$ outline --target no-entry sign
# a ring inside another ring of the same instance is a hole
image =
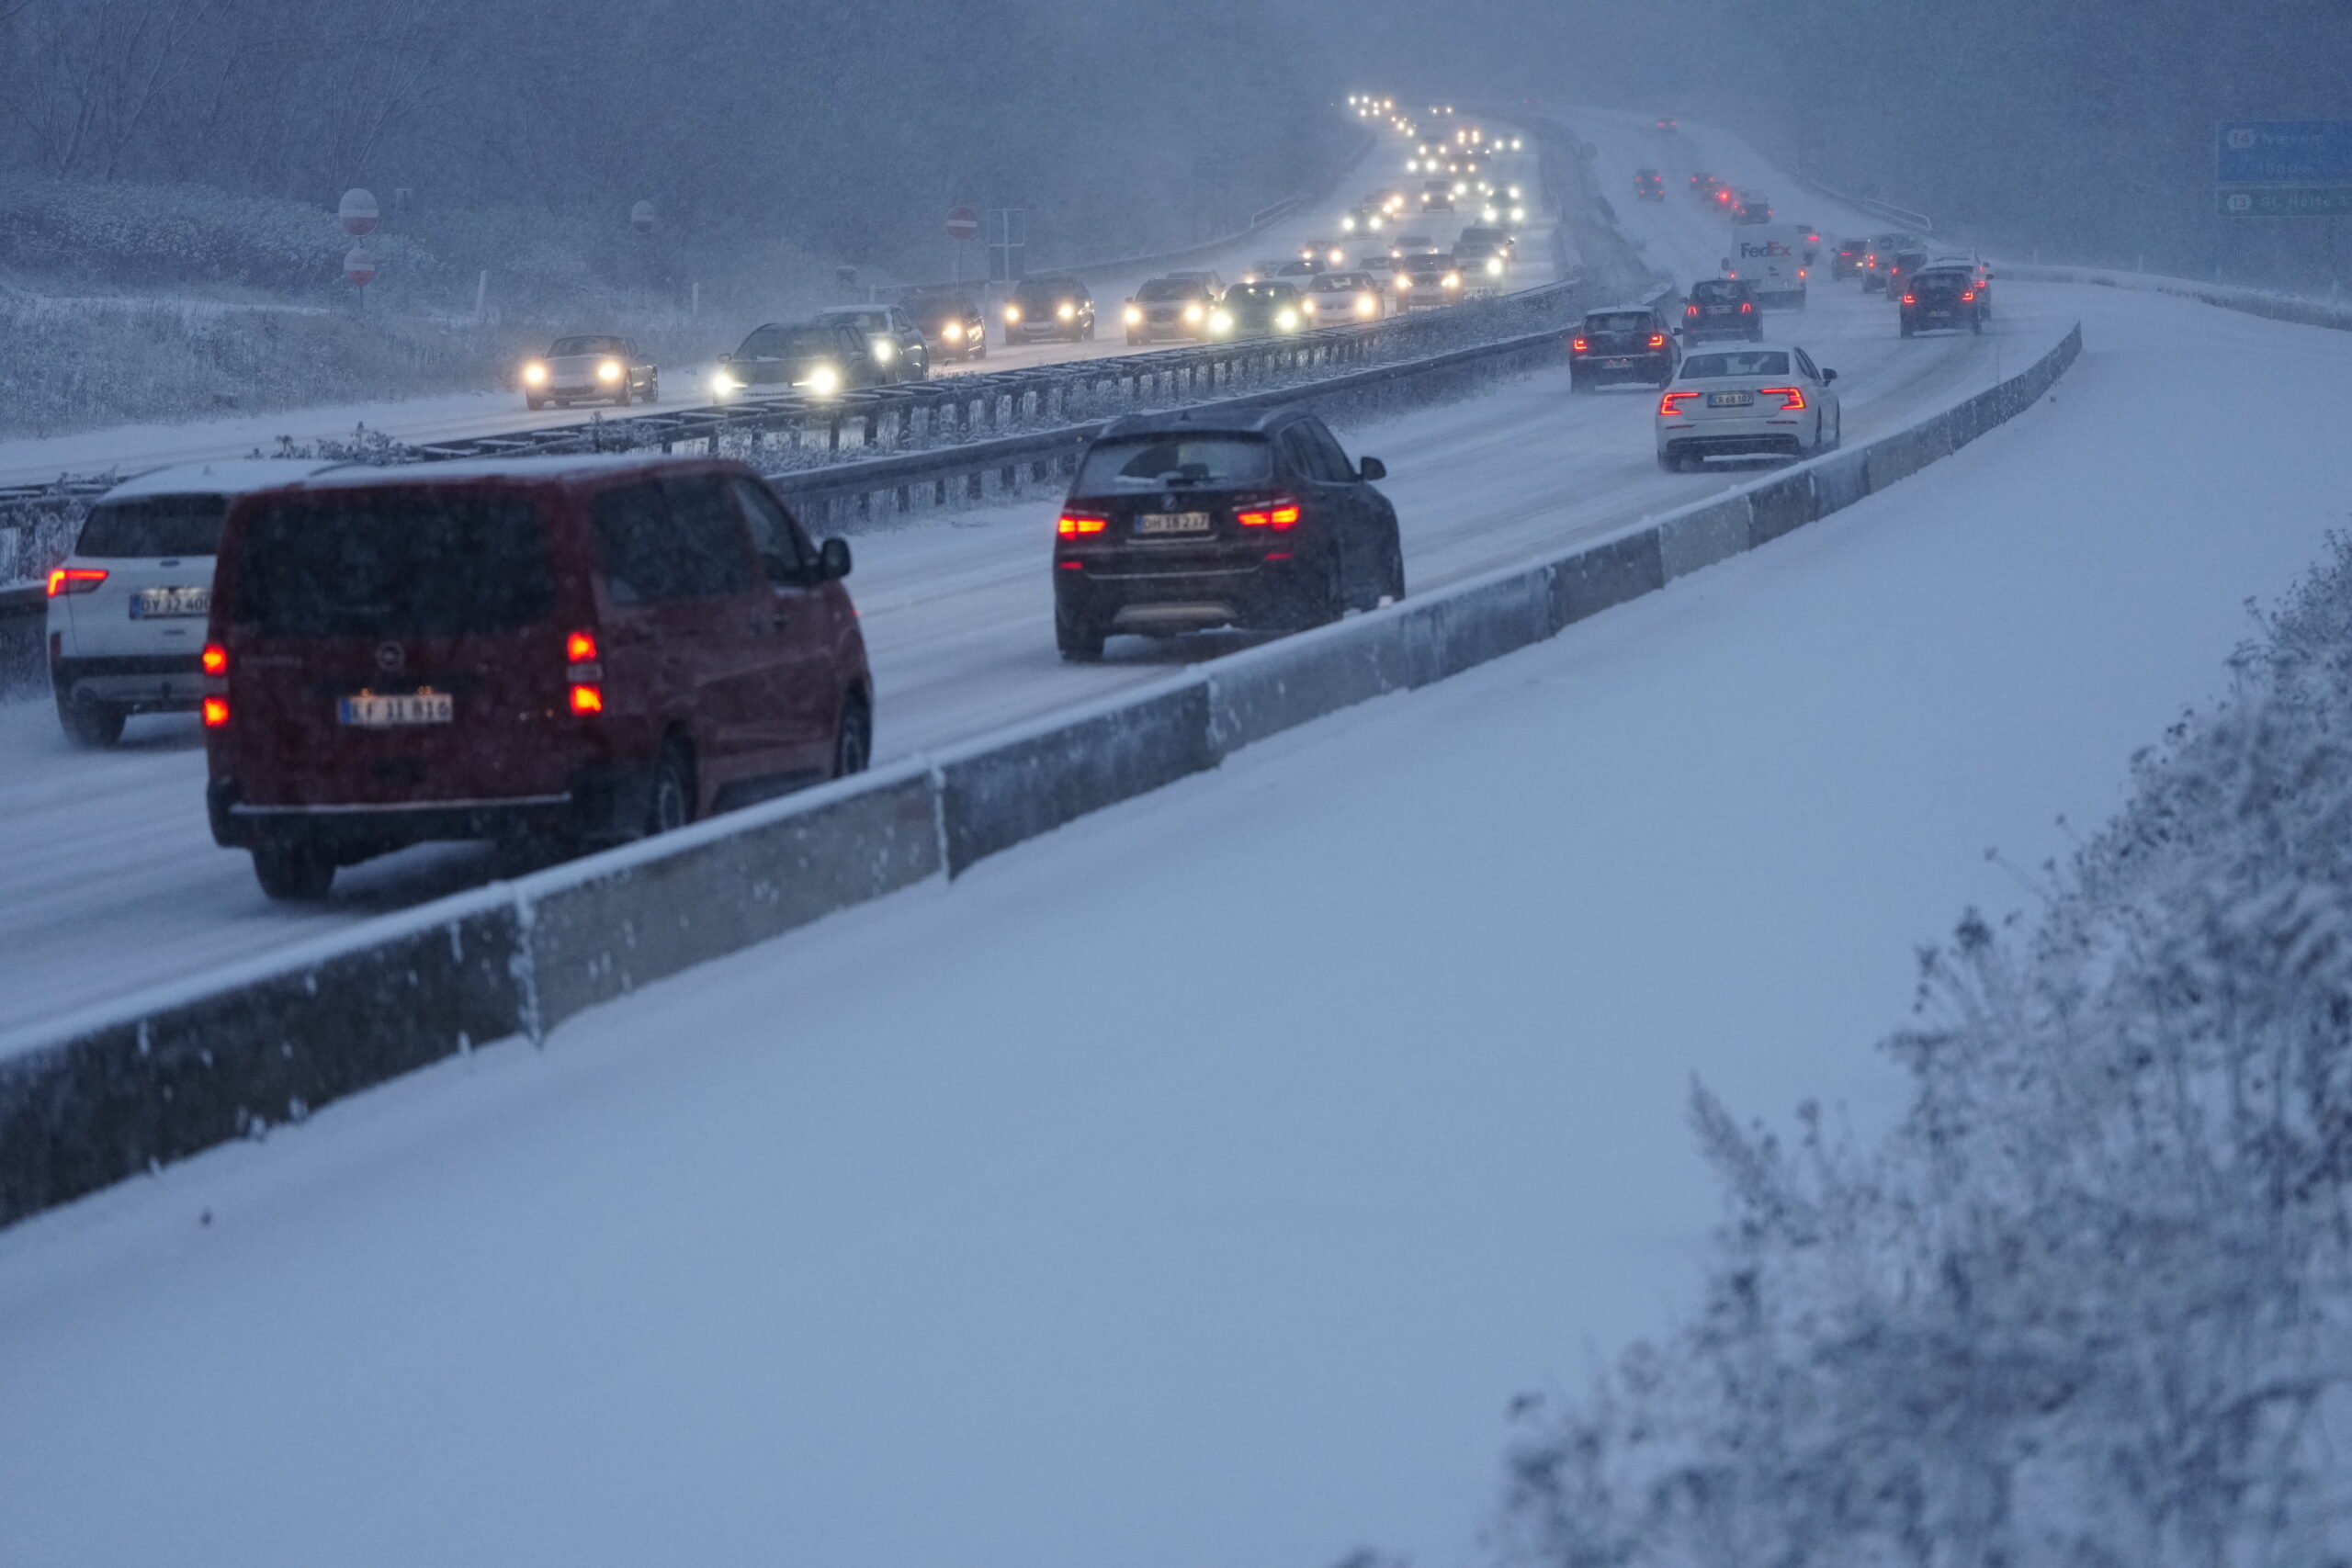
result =
[[[967,207],[960,206],[951,209],[946,218],[946,231],[951,239],[961,242],[973,240],[979,232],[980,221],[978,212]]]

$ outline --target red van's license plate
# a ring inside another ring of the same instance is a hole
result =
[[[364,694],[340,699],[338,716],[342,725],[364,728],[386,728],[412,725],[452,723],[454,716],[453,699],[449,694],[422,692],[414,694]]]

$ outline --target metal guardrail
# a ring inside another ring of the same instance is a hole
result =
[[[1935,234],[1934,225],[1928,215],[1874,198],[1856,197],[1831,187],[1800,170],[1794,175],[1800,185],[1817,195],[1887,221],[1896,223],[1923,236]]]

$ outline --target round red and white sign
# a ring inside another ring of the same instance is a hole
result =
[[[356,187],[345,193],[338,207],[338,217],[346,232],[356,237],[368,235],[377,227],[379,212],[378,202],[370,191]]]
[[[653,231],[656,221],[656,210],[652,202],[649,200],[639,200],[633,206],[630,215],[630,221],[633,231],[639,235],[649,235]]]
[[[951,209],[946,219],[946,229],[950,238],[958,241],[969,241],[978,235],[980,224],[978,214],[967,207],[958,207]]]
[[[366,288],[377,275],[376,262],[368,251],[362,246],[355,245],[344,257],[344,270],[347,280],[356,287]]]

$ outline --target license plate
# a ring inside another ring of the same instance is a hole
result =
[[[1754,402],[1754,393],[1747,391],[1724,391],[1710,393],[1708,397],[1708,406],[1712,408],[1725,408],[1749,406]]]
[[[205,586],[177,586],[140,590],[130,600],[130,617],[135,619],[200,617],[209,615],[209,588]]]
[[[338,716],[342,725],[363,728],[390,728],[402,726],[451,723],[455,715],[451,694],[424,691],[413,694],[377,694],[366,693],[340,699]]]
[[[1615,358],[1604,361],[1604,367],[1611,368],[1630,368],[1633,361],[1629,358]]]
[[[1142,514],[1137,517],[1136,533],[1144,535],[1159,535],[1204,533],[1210,531],[1212,525],[1211,515],[1204,511]]]

